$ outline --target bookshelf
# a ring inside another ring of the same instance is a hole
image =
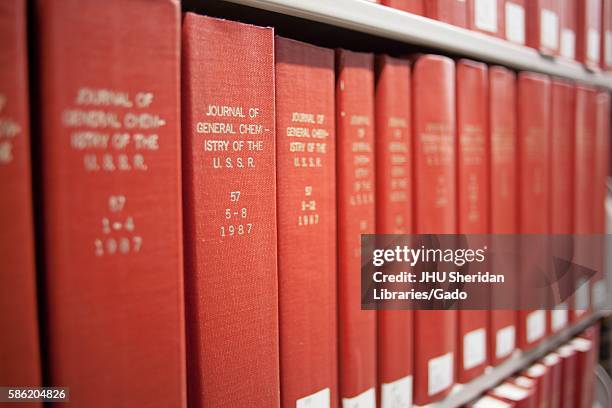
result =
[[[591,72],[578,63],[564,61],[544,56],[533,49],[479,33],[456,27],[430,19],[362,0],[221,0],[220,7],[231,8],[234,4],[267,11],[283,16],[295,17],[315,23],[319,23],[352,31],[429,49],[444,53],[466,57],[490,63],[503,65],[518,70],[527,70],[578,81],[583,83],[612,89],[612,74],[608,73]]]
[[[363,0],[184,0],[183,7],[188,10],[204,8],[204,12],[212,15],[280,29],[281,35],[296,36],[301,40],[329,47],[341,46],[376,52],[400,52],[424,50],[451,56],[465,57],[518,70],[530,71],[567,79],[612,90],[612,73],[590,71],[581,64],[543,55],[534,49],[497,38]],[[455,386],[449,396],[438,402],[424,406],[428,408],[453,408],[462,406],[558,347],[604,316],[604,313],[595,313],[547,338],[535,348],[526,352],[517,351],[509,360],[496,367],[489,367],[485,373],[469,383]],[[362,40],[373,38],[377,39],[371,43]]]
[[[452,231],[465,218],[454,204],[478,187],[496,184],[487,175],[497,173],[533,186],[548,178],[548,130],[550,125],[573,148],[575,127],[562,125],[577,111],[591,147],[578,149],[580,175],[593,176],[601,188],[608,159],[602,142],[608,131],[612,73],[604,74],[542,56],[531,49],[360,0],[111,0],[102,9],[95,0],[59,2],[39,0],[29,15],[27,0],[6,0],[14,6],[16,19],[0,6],[0,21],[15,23],[12,30],[0,30],[0,43],[15,44],[8,54],[16,64],[0,64],[0,85],[19,83],[7,98],[1,85],[0,114],[8,100],[19,102],[18,174],[8,173],[5,196],[19,200],[1,203],[12,239],[0,239],[0,251],[21,273],[11,276],[0,270],[0,290],[10,280],[7,308],[19,313],[7,341],[16,351],[0,374],[0,383],[67,385],[74,389],[72,404],[94,408],[121,405],[207,406],[273,407],[284,406],[324,406],[341,397],[344,405],[376,407],[376,395],[407,407],[411,398],[424,404],[452,390],[454,360],[462,371],[477,367],[478,379],[454,387],[448,397],[427,407],[459,407],[534,362],[604,315],[596,312],[496,367],[487,367],[486,347],[500,350],[511,340],[495,338],[492,348],[486,341],[486,311],[480,311],[479,327],[471,329],[453,314],[439,312],[434,320],[353,309],[360,234],[380,228],[378,219],[405,231],[411,218],[435,226],[416,229]],[[542,78],[515,80],[512,69],[543,73],[594,86],[583,90],[581,104],[562,103],[547,116],[548,92],[526,81],[548,82]],[[524,158],[516,156],[514,147],[501,155],[513,164],[505,170],[486,166],[488,119],[500,129],[502,143],[514,146],[516,134],[531,134]],[[515,200],[517,182],[504,208],[541,204],[533,216],[544,220],[545,202],[575,202],[574,188],[562,199]],[[589,176],[574,184],[574,166],[563,166],[571,172],[550,171],[555,178],[587,190]],[[0,165],[13,161],[13,133],[6,144],[0,128]],[[461,130],[479,152],[473,160],[456,146]],[[502,78],[485,87],[487,62],[495,65]],[[590,381],[585,349],[575,375]],[[114,373],[101,395],[94,373]],[[5,381],[3,375],[23,372],[27,362],[29,378]],[[594,189],[581,195],[601,204],[605,194]],[[490,209],[478,193],[479,221]],[[413,217],[413,184],[422,188],[417,190],[418,217]],[[4,41],[6,31],[19,34],[18,41]],[[430,52],[411,61],[394,57]],[[562,165],[576,157],[557,154]],[[400,196],[403,204],[395,209],[391,198]],[[413,376],[408,361],[419,357]],[[467,65],[475,66],[476,76],[467,76]],[[455,56],[483,62],[452,61]],[[462,162],[479,162],[474,171]],[[577,205],[584,213],[596,205]],[[517,116],[522,127],[514,131]]]
[[[427,405],[421,408],[456,408],[461,407],[473,400],[487,390],[492,388],[496,385],[516,372],[521,370],[558,347],[569,340],[601,318],[605,316],[606,312],[597,312],[572,325],[565,328],[556,334],[546,338],[543,342],[533,349],[525,352],[516,351],[513,357],[496,367],[489,367],[485,374],[466,384],[456,385],[451,392],[451,394],[441,401]]]

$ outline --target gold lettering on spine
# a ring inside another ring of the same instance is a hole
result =
[[[445,123],[439,122],[430,122],[425,125],[425,130],[419,134],[421,148],[426,161],[426,166],[447,166],[451,165],[453,150],[453,138],[451,126]],[[454,180],[447,180],[444,175],[438,175],[434,186],[433,186],[436,196],[434,204],[440,209],[449,205],[447,187],[450,183],[454,183]]]
[[[484,158],[486,154],[485,138],[483,128],[478,125],[473,125],[467,124],[461,128],[460,143],[460,147],[464,166],[480,166],[484,164]],[[480,205],[480,197],[481,193],[476,176],[470,171],[466,186],[467,190],[468,202],[467,216],[469,222],[474,222],[479,220],[481,216],[479,209]]]
[[[406,202],[408,199],[407,189],[409,188],[409,179],[405,167],[409,162],[409,146],[404,140],[404,134],[408,126],[408,122],[405,118],[397,117],[389,117],[387,123],[392,132],[392,140],[388,143],[387,148],[390,155],[391,166],[390,171],[390,193],[389,198],[391,202]]]
[[[284,131],[285,137],[289,138],[288,149],[291,154],[292,160],[292,164],[295,169],[304,169],[302,170],[321,168],[325,165],[325,157],[328,151],[327,143],[328,143],[329,132],[326,128],[327,124],[325,115],[319,113],[297,112],[291,112],[291,125],[287,126]],[[299,212],[296,223],[301,227],[305,227],[318,224],[320,215],[317,211],[317,204],[316,197],[318,192],[310,185],[305,185],[303,196],[299,203]]]
[[[366,127],[371,125],[371,121],[369,117],[365,115],[351,115],[349,118],[349,124],[354,132],[353,142],[351,144],[351,150],[353,154],[354,176],[353,192],[349,198],[350,205],[360,205],[369,204],[374,202],[373,189],[373,184],[371,170],[371,164],[373,148],[370,141],[365,140],[366,132]]]

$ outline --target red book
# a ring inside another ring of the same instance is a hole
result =
[[[576,355],[575,388],[573,403],[572,407],[577,408],[589,408],[594,405],[588,403],[592,401],[592,397],[594,390],[594,379],[595,373],[594,371],[596,362],[595,357],[595,353],[593,341],[587,338],[577,337],[570,342],[571,346],[576,350]]]
[[[463,234],[487,234],[489,230],[489,179],[488,146],[488,76],[486,64],[462,59],[456,63],[456,94],[458,150],[457,155],[457,195],[458,233]],[[458,383],[466,383],[483,373],[488,363],[487,336],[488,328],[488,310],[458,310],[458,319],[457,356],[456,362]]]
[[[589,339],[592,343],[590,362],[592,365],[589,371],[586,373],[591,383],[587,385],[588,392],[586,396],[586,407],[592,407],[595,395],[594,384],[596,380],[595,368],[599,361],[599,353],[601,342],[600,336],[601,332],[600,322],[597,321],[583,331],[579,337]]]
[[[601,67],[606,70],[612,70],[612,0],[603,0],[601,14],[602,18],[601,23],[601,30],[602,38],[600,50],[600,57]]]
[[[177,1],[159,0],[143,2],[106,1],[103,8],[97,0],[39,1],[37,5],[36,22],[40,72],[40,123],[44,124],[39,144],[42,162],[43,216],[46,327],[49,385],[70,387],[70,404],[82,407],[115,407],[119,406],[186,407],[186,395],[180,159],[180,50],[179,45],[180,9]]]
[[[576,32],[576,59],[591,69],[596,70],[600,68],[600,57],[602,20],[601,18],[602,0],[576,0],[577,5],[576,10],[577,21]]]
[[[527,45],[547,55],[557,55],[559,51],[560,39],[560,26],[559,5],[558,0],[526,0],[527,26]]]
[[[3,232],[0,241],[0,258],[3,264],[0,272],[0,321],[3,333],[0,339],[0,384],[7,386],[41,386],[41,373],[38,334],[33,218],[30,161],[30,145],[26,27],[26,0],[10,0],[0,3],[0,101],[0,194],[2,198],[0,205],[0,223]],[[41,403],[33,403],[26,406],[39,407]]]
[[[527,18],[526,14],[527,0],[506,0],[505,3],[504,13],[505,17],[504,22],[504,38],[514,43],[522,45],[526,43],[527,35]]]
[[[513,72],[503,67],[493,65],[489,70],[489,85],[490,183],[490,228],[491,234],[516,234],[518,230],[518,213],[516,209],[517,196],[517,163],[516,158],[517,140],[516,113],[514,108],[516,104],[516,78]],[[492,305],[489,315],[489,335],[488,348],[491,365],[497,365],[509,358],[515,349],[516,331],[516,312],[512,310],[500,310]],[[495,287],[492,287],[491,302],[495,301]]]
[[[505,382],[486,393],[489,395],[506,402],[511,403],[517,408],[538,408],[533,390],[523,388],[510,382]]]
[[[560,0],[558,5],[559,9],[560,29],[560,39],[559,54],[566,59],[573,60],[576,58],[576,32],[577,20],[576,5],[577,0]]]
[[[560,408],[576,408],[573,404],[575,396],[575,390],[577,359],[577,354],[573,347],[569,345],[565,345],[558,348],[557,353],[561,359],[561,385]]]
[[[339,377],[340,396],[344,406],[376,407],[375,389],[377,381],[376,366],[376,311],[361,310],[361,280],[360,276],[361,258],[361,234],[371,234],[375,232],[374,114],[374,55],[343,50],[338,50],[336,57],[337,76],[336,81],[337,153],[337,215],[338,237]]]
[[[185,203],[186,284],[189,354],[190,406],[208,408],[234,406],[278,407],[279,403],[278,309],[276,205],[274,64],[274,38],[272,29],[259,27],[187,13],[183,21],[183,158],[183,180]]]
[[[407,234],[411,232],[412,194],[412,179],[410,81],[410,61],[382,55],[377,57],[375,102],[376,126],[376,139],[375,144],[376,160],[376,231],[380,234]],[[412,352],[412,311],[404,310],[380,310],[377,317],[378,343],[378,379],[380,387],[381,408],[387,408],[399,403],[409,407],[412,403]]]
[[[537,406],[542,407],[550,407],[550,400],[552,396],[550,390],[550,384],[551,378],[549,370],[544,364],[537,363],[532,365],[522,373],[522,377],[526,377],[534,382],[536,396]],[[517,384],[521,385],[518,381]]]
[[[556,353],[550,353],[541,360],[541,363],[547,367],[549,378],[547,392],[549,396],[548,405],[549,408],[561,408],[561,395],[563,391],[558,391],[562,389],[562,362],[560,356]]]
[[[334,51],[279,37],[275,41],[277,186],[280,355],[282,407],[303,407],[320,404],[329,407],[337,407],[336,264],[335,162]]]
[[[511,379],[510,382],[515,385],[528,391],[533,394],[533,399],[535,402],[535,407],[541,407],[546,405],[542,405],[541,394],[538,386],[536,381],[532,379],[525,376],[519,376]]]
[[[598,91],[597,97],[596,114],[595,167],[593,208],[594,228],[593,233],[597,235],[594,239],[594,264],[598,272],[593,280],[591,294],[593,308],[600,309],[607,304],[608,291],[607,282],[603,273],[605,262],[604,250],[606,229],[606,217],[605,202],[607,194],[607,180],[609,168],[610,134],[610,95],[608,91]]]
[[[413,14],[422,15],[424,11],[424,1],[428,0],[382,0],[381,2],[382,4],[396,9],[405,11]]]
[[[550,202],[549,221],[551,234],[573,234],[573,210],[574,192],[573,188],[574,168],[575,97],[575,88],[571,83],[559,80],[553,80],[551,86],[551,132],[550,155]],[[572,302],[565,301],[555,309],[548,312],[548,330],[555,333],[567,325],[569,311]]]
[[[444,234],[455,233],[457,224],[456,198],[455,81],[454,61],[446,57],[434,55],[422,55],[417,57],[413,65],[412,84],[413,153],[415,174],[413,219],[415,232],[421,234]],[[447,395],[455,381],[454,374],[455,344],[457,327],[455,310],[420,310],[414,312],[414,332],[414,404],[424,405],[442,398]]]
[[[424,15],[430,18],[464,28],[468,28],[468,16],[466,0],[424,0]]]
[[[467,25],[470,30],[477,31],[494,36],[503,38],[505,30],[504,26],[505,22],[504,9],[505,11],[505,0],[467,0],[467,7],[468,21]]]
[[[521,234],[547,234],[549,230],[548,214],[549,210],[549,185],[548,181],[549,173],[548,163],[549,149],[551,100],[550,81],[546,76],[527,72],[518,74],[518,122],[519,136],[518,141],[519,173],[519,230]],[[538,344],[546,334],[546,312],[542,310],[520,310],[518,316],[518,346],[522,349],[528,349]],[[531,286],[537,284],[529,274],[533,273],[533,268],[529,258],[525,255],[521,260],[521,279]]]
[[[585,235],[594,234],[595,217],[592,200],[585,200],[585,197],[594,197],[596,191],[594,186],[596,151],[597,89],[581,86],[576,86],[576,100],[574,166],[574,233],[578,235]],[[576,287],[574,294],[574,309],[570,316],[571,320],[576,320],[583,316],[590,306],[590,282],[583,279],[575,283]],[[577,240],[574,257],[575,262],[580,265],[592,265],[594,254],[587,238]]]

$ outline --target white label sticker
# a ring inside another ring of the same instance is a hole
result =
[[[534,378],[538,378],[543,376],[546,374],[547,370],[546,366],[542,364],[535,364],[533,365],[527,369],[526,374],[530,377]]]
[[[350,398],[342,398],[342,408],[376,408],[376,396],[374,388],[371,388],[366,391],[354,397]]]
[[[497,0],[474,0],[474,16],[475,26],[479,29],[495,33],[497,32]]]
[[[606,65],[611,66],[612,68],[612,31],[606,31],[605,34],[605,59]]]
[[[560,42],[560,54],[564,57],[570,59],[575,59],[575,34],[573,30],[566,28],[562,28],[560,35],[561,35]]]
[[[496,336],[496,358],[502,358],[508,356],[515,348],[515,343],[516,331],[514,325],[510,325],[503,328],[497,331]]]
[[[587,58],[590,60],[598,63],[600,59],[600,31],[589,27],[587,38]]]
[[[463,340],[463,366],[466,370],[477,366],[485,361],[486,355],[486,332],[484,328],[480,328],[464,335]]]
[[[383,384],[381,386],[381,408],[400,408],[412,406],[412,398],[413,380],[412,376],[407,376],[391,383]]]
[[[530,389],[528,388],[534,387],[535,384],[534,381],[526,377],[520,376],[514,379],[515,384],[521,387]]]
[[[600,309],[606,306],[606,298],[607,286],[605,280],[601,279],[593,283],[592,294],[592,300],[594,308]]]
[[[330,408],[330,388],[326,388],[315,393],[299,399],[296,402],[296,408]]]
[[[505,14],[506,38],[510,41],[520,44],[525,44],[525,9],[520,5],[507,1],[505,7]]]
[[[540,16],[540,41],[542,46],[550,49],[554,50],[558,49],[559,33],[559,22],[558,15],[553,11],[542,8]]]
[[[544,310],[538,310],[530,313],[527,317],[527,327],[526,334],[527,342],[530,343],[534,342],[538,340],[544,336],[546,327],[546,316]]]
[[[565,304],[561,304],[557,306],[564,309],[558,309],[552,310],[551,315],[551,324],[553,331],[557,331],[565,327],[568,321],[568,311],[566,308]]]
[[[428,365],[428,395],[434,395],[450,387],[453,381],[453,352],[448,353],[443,355],[429,360]]]
[[[493,389],[494,395],[514,401],[520,401],[528,397],[529,391],[514,385],[505,383]]]
[[[572,339],[570,343],[576,349],[581,352],[585,352],[589,351],[592,347],[592,341],[584,338],[577,337],[577,338]]]
[[[558,354],[554,353],[549,353],[551,354],[546,355],[542,361],[546,366],[551,367],[549,366],[554,366],[560,362],[560,358]]]
[[[581,314],[585,312],[589,305],[589,293],[590,287],[589,282],[583,279],[577,283],[577,288],[575,292],[575,308],[577,313]]]
[[[567,358],[575,354],[575,348],[568,344],[565,344],[557,349],[557,353],[563,358]]]
[[[471,406],[474,408],[507,408],[511,407],[511,405],[498,399],[487,396],[482,397]]]

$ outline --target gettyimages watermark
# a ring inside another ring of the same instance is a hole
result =
[[[608,288],[608,276],[605,272],[609,246],[612,242],[606,235],[534,235],[438,234],[414,234],[410,235],[362,235],[361,248],[361,288],[362,310],[445,310],[452,309],[475,310],[586,309],[590,308],[612,310]]]

